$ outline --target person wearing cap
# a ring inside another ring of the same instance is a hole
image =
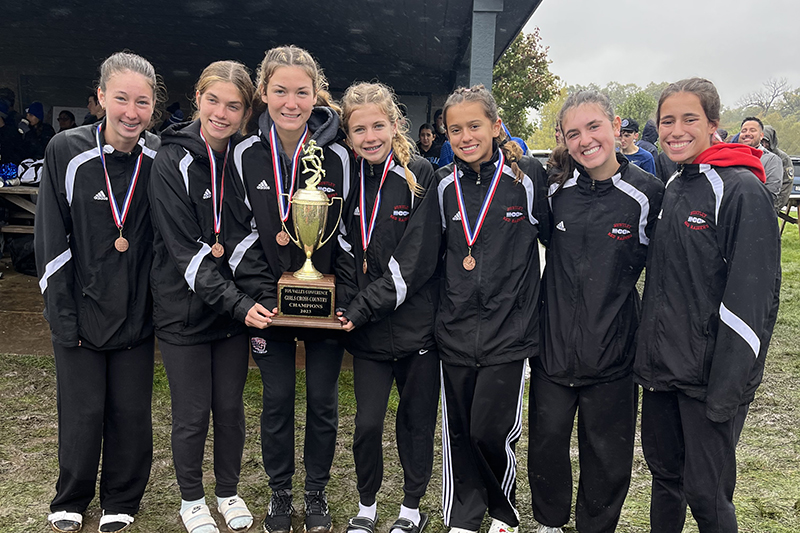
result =
[[[620,146],[620,151],[631,163],[635,164],[647,172],[654,175],[656,172],[654,159],[652,155],[645,150],[640,148],[636,143],[639,137],[639,126],[638,122],[631,118],[626,118],[621,121]]]
[[[8,103],[4,100],[0,98],[0,165],[9,164],[18,165],[24,159],[22,151],[22,136],[14,123],[9,120],[10,112]]]
[[[55,130],[51,125],[44,122],[44,110],[42,102],[34,101],[26,110],[26,118],[31,127],[25,134],[23,138],[24,147],[23,152],[25,157],[37,160],[43,159],[46,146],[55,134]]]

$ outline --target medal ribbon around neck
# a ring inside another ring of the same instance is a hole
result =
[[[120,238],[122,235],[122,230],[128,214],[133,194],[135,190],[143,161],[144,152],[142,151],[138,158],[125,196],[122,213],[121,214],[114,195],[110,179],[108,174],[103,146],[100,136],[102,127],[102,123],[96,130],[96,139],[107,187],[109,201],[113,217],[116,225],[120,232]]]
[[[212,206],[214,218],[214,230],[216,238],[216,242],[219,242],[219,236],[221,229],[221,219],[224,191],[224,187],[225,171],[227,164],[230,146],[230,138],[228,142],[223,162],[222,175],[220,181],[219,190],[219,200],[217,200],[217,164],[216,159],[210,146],[206,140],[201,127],[200,134],[206,146],[211,172],[212,200]]]
[[[288,220],[290,208],[290,200],[294,191],[299,160],[304,145],[308,135],[308,127],[306,124],[304,132],[296,146],[292,160],[291,180],[290,187],[288,194],[288,199],[284,198],[284,185],[277,131],[274,122],[271,128],[269,137],[273,164],[273,169],[276,186],[276,190],[279,209],[282,222],[286,222]]]
[[[458,177],[456,165],[454,165],[454,181],[462,225],[471,256],[471,249],[478,237],[497,188],[504,165],[505,159],[502,151],[499,151],[499,157],[496,169],[493,176],[492,181],[483,202],[476,224],[474,232],[470,227],[459,177]]]
[[[365,254],[364,258],[366,262],[366,251],[372,237],[381,201],[381,190],[386,178],[393,159],[393,150],[391,150],[386,160],[376,197],[371,214],[369,218],[369,224],[368,228],[366,218],[367,214],[365,188],[365,177],[364,166],[365,160],[362,158],[360,170],[360,180],[359,215],[362,239],[362,244]]]

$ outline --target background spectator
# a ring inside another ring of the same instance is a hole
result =
[[[26,118],[31,127],[25,134],[23,138],[24,146],[24,153],[25,157],[37,160],[43,159],[46,146],[55,134],[55,130],[51,125],[44,122],[44,110],[42,102],[33,102],[26,110]]]
[[[59,132],[77,127],[74,114],[67,110],[62,110],[59,114],[57,119],[59,124]]]
[[[88,95],[87,102],[87,106],[89,113],[85,117],[82,125],[92,124],[101,120],[105,117],[105,110],[99,102],[95,93]]]

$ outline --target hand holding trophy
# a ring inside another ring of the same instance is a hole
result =
[[[328,198],[326,193],[316,188],[326,171],[322,168],[323,150],[317,146],[315,140],[311,140],[303,150],[302,162],[303,168],[302,174],[312,174],[306,180],[305,188],[297,190],[290,200],[296,236],[292,236],[284,224],[283,230],[290,240],[305,252],[306,260],[301,269],[293,273],[285,272],[278,281],[278,315],[272,319],[272,326],[288,326],[333,329],[340,329],[341,325],[335,316],[335,280],[333,275],[320,273],[313,265],[311,258],[315,251],[329,241],[335,232],[342,215],[343,201],[341,197]],[[337,199],[341,205],[336,224],[330,235],[324,237],[327,221],[328,209]]]

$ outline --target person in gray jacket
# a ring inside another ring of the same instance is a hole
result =
[[[764,136],[761,141],[762,147],[779,156],[782,162],[784,171],[782,184],[775,203],[776,211],[779,211],[787,205],[794,177],[794,167],[791,159],[783,150],[779,149],[779,143],[776,130],[771,125],[764,125]]]
[[[762,148],[761,141],[764,136],[764,126],[761,120],[755,117],[747,117],[743,120],[738,142],[758,149],[762,151],[761,160],[762,164],[766,173],[766,182],[765,186],[770,193],[774,203],[777,207],[777,201],[783,180],[783,164],[780,157],[771,152]]]

